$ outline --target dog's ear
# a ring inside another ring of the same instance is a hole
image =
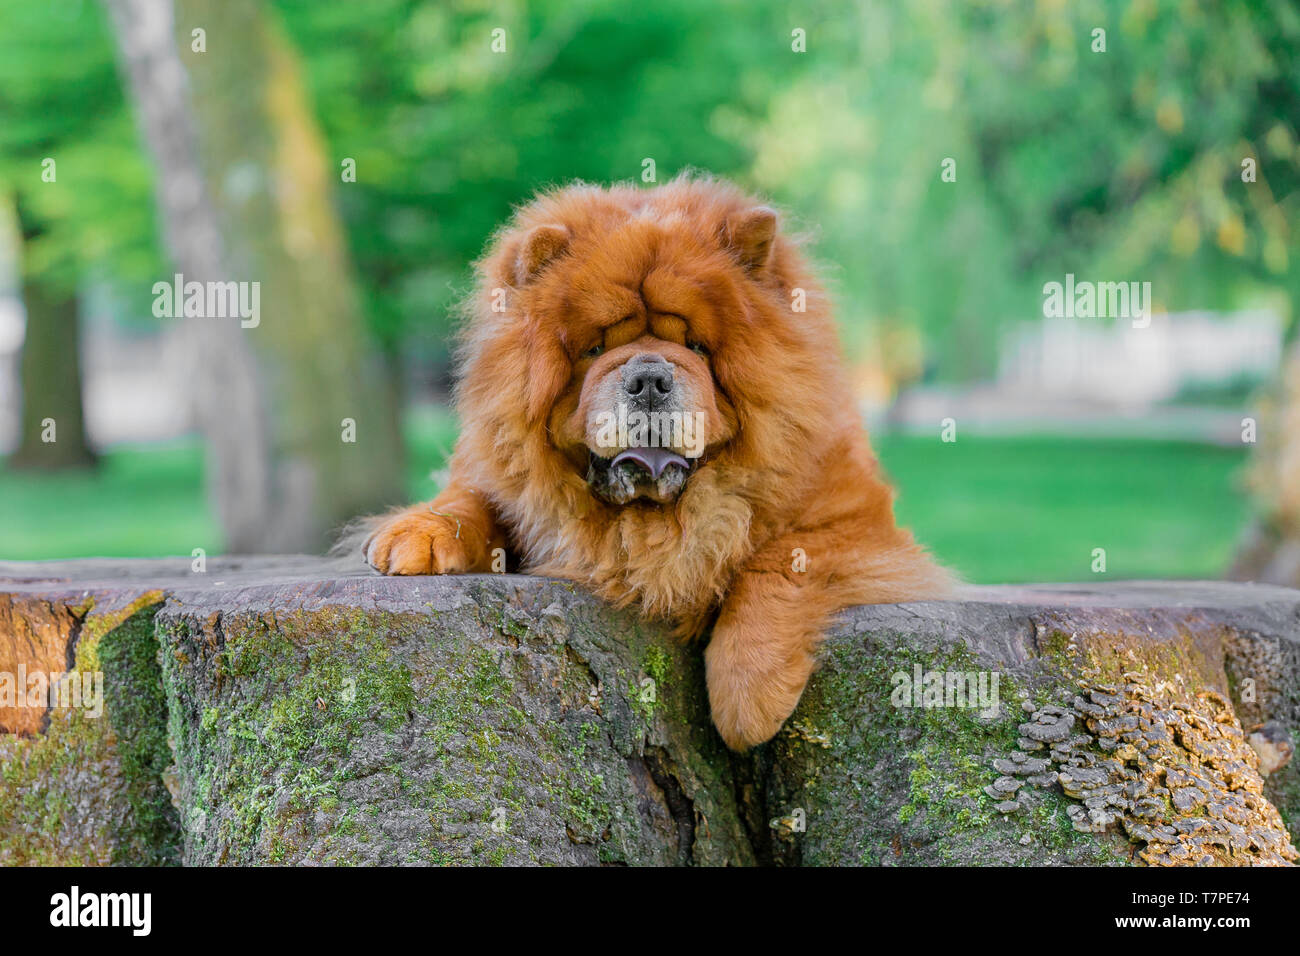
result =
[[[547,263],[565,250],[569,243],[570,235],[567,227],[557,224],[550,224],[535,227],[528,232],[519,243],[514,263],[514,277],[516,285],[525,285],[538,275]]]
[[[725,221],[722,232],[724,244],[746,270],[755,273],[760,272],[767,266],[777,229],[777,213],[767,206],[758,206],[732,215]]]

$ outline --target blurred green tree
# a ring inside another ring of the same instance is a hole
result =
[[[80,301],[88,283],[110,285],[138,305],[148,304],[140,286],[158,262],[148,207],[149,178],[122,103],[111,51],[96,5],[80,0],[53,0],[39,6],[15,0],[0,0],[0,193],[17,208],[21,293],[28,318],[20,367],[20,446],[8,462],[10,467],[53,468],[86,466],[96,458],[85,435],[80,367]],[[48,418],[55,423],[56,441],[43,441]]]
[[[919,0],[904,5],[820,3],[805,9],[811,71],[776,94],[767,118],[740,134],[755,146],[754,179],[819,225],[818,249],[837,271],[847,338],[858,348],[878,347],[880,336],[899,326],[921,331],[936,373],[946,380],[984,378],[995,369],[1000,333],[1007,323],[1041,319],[1042,285],[1069,272],[1152,281],[1160,305],[1171,309],[1233,307],[1263,299],[1297,301],[1296,172],[1297,9],[1275,0],[1254,5],[1088,0],[1066,3]],[[1257,180],[1242,182],[1245,159],[1256,160]],[[955,180],[943,181],[944,160],[953,160]]]
[[[32,247],[42,236],[43,229],[19,200],[16,210],[20,251],[21,292],[26,318],[19,374],[21,411],[19,446],[6,462],[10,468],[51,470],[92,466],[97,460],[87,438],[84,418],[78,302],[75,290],[60,286],[34,265]]]
[[[303,551],[320,549],[347,518],[400,499],[403,469],[394,396],[368,355],[366,332],[351,265],[331,198],[330,167],[300,75],[299,61],[272,11],[256,0],[107,0],[121,49],[124,73],[157,174],[158,204],[169,249],[188,283],[244,283],[260,295],[260,315],[185,316],[195,349],[195,383],[212,464],[210,484],[229,548],[236,551]]]
[[[336,164],[353,159],[357,178],[339,189],[351,248],[365,282],[371,319],[394,359],[403,354],[445,362],[457,299],[470,284],[468,266],[512,208],[540,189],[578,179],[600,182],[641,179],[644,160],[653,159],[658,182],[689,166],[744,179],[753,151],[732,134],[739,118],[755,122],[764,114],[771,93],[803,63],[790,57],[780,4],[767,0],[702,4],[688,0],[632,5],[620,0],[573,0],[569,2],[372,0],[365,4],[325,4],[304,0],[277,0],[291,34],[304,52],[313,96]],[[493,30],[503,30],[504,50],[493,52]]]

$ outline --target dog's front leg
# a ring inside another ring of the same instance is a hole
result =
[[[752,568],[737,575],[721,609],[705,654],[708,691],[713,720],[725,743],[734,750],[743,750],[772,738],[795,708],[814,667],[814,651],[835,603],[826,588],[815,578],[800,579],[800,572],[778,566],[767,568]]]

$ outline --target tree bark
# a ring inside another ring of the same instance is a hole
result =
[[[402,469],[396,406],[371,357],[353,274],[330,195],[327,158],[303,89],[298,63],[268,11],[255,0],[106,0],[118,36],[125,71],[146,142],[156,161],[159,207],[168,246],[185,282],[233,281],[259,284],[261,322],[244,328],[238,316],[188,319],[194,360],[192,397],[210,450],[209,490],[230,551],[318,551],[346,518],[401,500]],[[194,29],[206,30],[206,52],[191,49]],[[344,419],[355,422],[355,441],[344,441]]]

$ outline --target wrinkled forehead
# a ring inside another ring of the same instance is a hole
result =
[[[612,226],[576,236],[569,255],[539,283],[539,313],[561,317],[568,336],[589,340],[616,326],[623,339],[625,331],[648,330],[662,338],[681,339],[687,320],[704,326],[723,301],[729,283],[719,282],[719,274],[727,265],[720,248],[711,248],[688,223],[677,217],[633,216]]]

